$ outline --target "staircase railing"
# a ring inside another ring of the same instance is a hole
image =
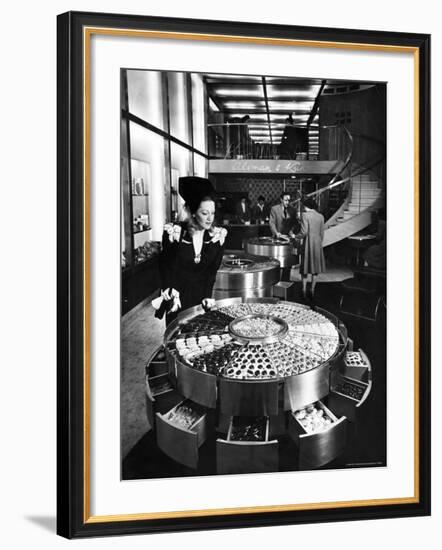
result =
[[[354,137],[361,137],[372,141],[383,147],[384,147],[384,143],[380,140],[375,138],[354,132],[350,133],[347,128],[343,127],[350,142],[351,146],[350,151],[341,170],[336,174],[326,186],[321,188],[304,196],[307,197],[318,197],[334,188],[351,182],[353,178],[366,173],[382,163],[385,159],[385,153],[371,162],[363,166],[358,167],[355,171],[351,171],[349,175],[340,179],[339,179],[346,169],[349,166],[353,156],[354,146]],[[330,222],[337,214],[342,207],[342,204],[333,215],[326,221]],[[359,212],[361,212],[361,193],[359,196]],[[294,202],[302,201],[301,197]]]

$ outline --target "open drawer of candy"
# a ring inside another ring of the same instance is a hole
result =
[[[228,427],[226,439],[217,438],[217,473],[224,473],[271,472],[278,470],[278,441],[269,439],[269,417],[264,416],[254,417],[241,417],[233,416]]]
[[[229,429],[227,440],[232,441],[239,441],[260,442],[268,440],[268,436],[269,424],[268,417],[233,417]]]
[[[327,407],[320,400],[301,409],[292,412],[289,416],[289,426],[288,430],[291,437],[297,446],[299,451],[299,468],[314,468],[319,467],[335,459],[342,451],[346,444],[346,417],[339,418]]]
[[[346,376],[355,380],[367,383],[371,380],[371,364],[364,352],[360,349],[359,351],[347,351],[343,359],[344,364],[343,373]]]
[[[151,427],[154,427],[156,418],[156,413],[162,413],[166,412],[176,405],[183,398],[176,391],[172,385],[168,373],[155,376],[146,375],[146,411],[148,420]]]
[[[338,374],[332,379],[331,390],[328,397],[328,406],[337,414],[346,416],[351,421],[356,423],[361,405],[365,402],[369,395],[371,390],[371,381],[365,382]]]
[[[199,454],[198,450],[210,434],[212,430],[212,418],[205,408],[195,403],[186,398],[169,410],[163,414],[156,413],[156,427],[157,443],[161,450],[176,461],[191,468],[197,468],[198,464]]]

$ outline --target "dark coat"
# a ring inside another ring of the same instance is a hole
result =
[[[302,275],[322,273],[326,269],[322,243],[324,234],[324,216],[314,210],[310,210],[301,214],[301,230],[297,237],[303,237],[300,271]]]
[[[178,241],[170,242],[169,235],[165,230],[163,234],[162,245],[162,251],[159,258],[161,285],[162,290],[173,288],[180,292],[181,311],[200,304],[203,299],[211,297],[217,271],[222,261],[224,246],[217,242],[212,242],[212,237],[208,231],[204,232],[200,263],[195,263],[195,255],[192,238],[187,230],[187,226],[184,222],[181,226],[181,233]]]
[[[245,207],[245,213],[242,209],[242,205],[241,202],[236,205],[235,209],[235,213],[236,217],[238,223],[243,223],[251,220],[251,211],[249,206],[246,202]]]
[[[263,209],[261,210],[258,205],[255,205],[252,209],[252,220],[259,223],[261,221],[265,221],[269,216],[269,209],[267,205],[264,205]]]
[[[383,220],[379,220],[378,227],[376,235],[376,243],[369,247],[365,252],[363,257],[368,264],[368,266],[381,270],[386,270],[386,222]]]

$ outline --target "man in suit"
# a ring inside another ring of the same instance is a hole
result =
[[[251,211],[249,206],[247,203],[247,197],[243,196],[240,201],[237,205],[235,215],[236,213],[237,222],[241,224],[250,223],[251,219]]]
[[[269,225],[273,237],[278,238],[284,236],[288,236],[294,238],[294,229],[297,223],[296,214],[296,210],[290,206],[290,194],[284,191],[281,195],[279,204],[273,206],[270,211]],[[291,267],[281,268],[281,280],[286,281],[290,281],[290,275]]]
[[[262,195],[258,197],[256,206],[252,210],[252,218],[255,223],[260,224],[264,224],[269,215],[268,207],[267,207],[264,196]]]
[[[283,192],[281,195],[279,204],[272,206],[270,213],[269,224],[272,235],[277,238],[283,235],[288,235],[292,237],[294,236],[293,230],[296,224],[296,212],[294,208],[290,206],[290,193]]]

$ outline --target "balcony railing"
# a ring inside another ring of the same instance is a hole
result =
[[[319,135],[320,129],[318,125],[296,125],[280,123],[221,123],[207,125],[208,134],[209,156],[213,159],[277,159],[300,160],[319,160],[320,139]],[[337,126],[321,127],[321,140],[325,145],[321,154],[321,160],[335,160],[345,157],[348,152],[347,138],[344,134],[343,127]]]

